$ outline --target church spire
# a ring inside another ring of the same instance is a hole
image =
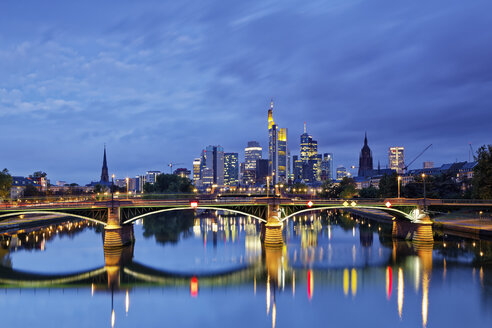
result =
[[[100,182],[105,183],[109,183],[109,177],[107,164],[106,149],[106,145],[104,145],[103,165],[102,168],[101,174],[101,178]]]
[[[367,130],[365,133],[364,145],[367,145]]]

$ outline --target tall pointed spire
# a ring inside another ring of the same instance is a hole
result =
[[[307,133],[306,122],[304,122],[304,134]]]
[[[367,145],[367,131],[365,132],[364,145]]]
[[[271,108],[273,111],[273,98],[271,98]]]
[[[101,174],[101,178],[100,182],[103,183],[109,183],[109,177],[107,164],[106,149],[106,145],[104,145],[103,165],[102,168]]]

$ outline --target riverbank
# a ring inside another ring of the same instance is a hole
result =
[[[458,215],[455,214],[439,216],[432,218],[433,224],[433,229],[441,231],[447,234],[461,237],[470,238],[492,239],[492,221],[489,217],[483,218],[469,217],[465,217]],[[381,211],[372,209],[347,209],[349,212],[367,217],[368,218],[375,221],[385,223],[392,223],[393,216]]]

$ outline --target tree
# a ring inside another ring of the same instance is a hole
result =
[[[380,193],[379,189],[378,189],[373,186],[369,186],[369,187],[361,189],[359,193],[359,197],[364,198],[378,198],[380,197]]]
[[[34,172],[31,176],[30,174],[30,178],[35,179],[44,178],[48,175],[44,172],[40,171],[38,171]]]
[[[379,189],[381,197],[397,197],[398,191],[398,176],[396,172],[394,172],[390,175],[384,174],[379,183]]]
[[[149,193],[155,192],[160,193],[187,193],[192,192],[194,188],[190,179],[182,177],[172,174],[160,174],[156,177],[156,181],[154,184],[144,183],[144,192]]]
[[[5,201],[9,199],[10,197],[10,192],[13,180],[11,175],[9,174],[7,169],[6,168],[1,171],[0,172],[0,199]]]
[[[472,183],[472,192],[473,198],[482,199],[492,199],[492,145],[485,146],[485,145],[478,149],[476,158],[477,164],[474,169]]]
[[[104,193],[107,189],[108,188],[100,184],[96,184],[94,187],[94,193]]]
[[[29,184],[25,186],[24,193],[23,192],[24,197],[33,197],[40,196],[41,194],[41,193],[34,185],[30,184]]]

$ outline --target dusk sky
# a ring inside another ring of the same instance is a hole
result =
[[[376,166],[387,167],[389,146],[404,146],[407,163],[429,144],[434,145],[410,167],[420,169],[424,160],[442,163],[468,160],[470,141],[474,148],[492,143],[492,2],[476,0],[406,1],[353,1],[349,0],[323,1],[182,1],[19,1],[1,0],[0,5],[0,169],[7,167],[12,175],[28,175],[39,170],[45,171],[53,184],[58,180],[83,184],[100,180],[103,148],[107,144],[109,171],[119,178],[141,174],[148,170],[169,171],[168,162],[186,163],[182,167],[192,168],[192,160],[208,145],[222,145],[226,152],[238,152],[242,159],[247,141],[258,140],[264,148],[263,157],[267,157],[267,110],[273,97],[275,122],[288,129],[290,155],[299,154],[299,139],[305,120],[310,133],[319,145],[319,152],[334,152],[335,166],[356,166],[366,130]]]

